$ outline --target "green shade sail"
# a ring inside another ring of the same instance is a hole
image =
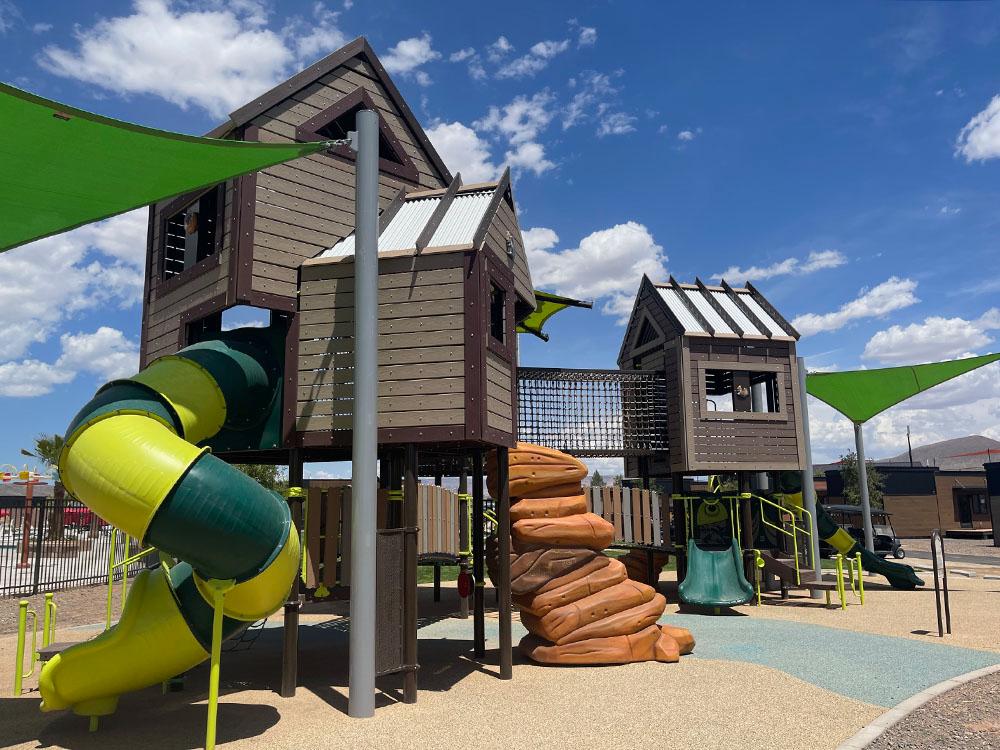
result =
[[[64,105],[0,83],[0,251],[156,202],[327,148],[328,143],[264,144],[193,137],[121,122]]]
[[[592,303],[559,296],[553,294],[535,290],[536,309],[517,326],[517,333],[530,333],[547,342],[550,337],[542,330],[545,323],[554,315],[569,307],[592,308]]]
[[[830,405],[856,423],[862,423],[892,406],[934,386],[988,364],[1000,360],[1000,353],[950,361],[880,369],[825,373],[807,374],[806,387],[808,393]]]

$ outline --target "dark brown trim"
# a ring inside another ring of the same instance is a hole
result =
[[[377,112],[377,107],[369,94],[362,87],[358,87],[300,125],[296,127],[295,138],[301,142],[321,141],[329,139],[318,132],[329,123],[359,105],[366,109]],[[419,172],[394,133],[380,114],[378,120],[380,135],[386,139],[401,164],[379,157],[379,170],[413,183],[419,183]],[[349,145],[332,146],[327,152],[354,162],[356,155]]]
[[[221,252],[217,251],[178,274],[165,279],[162,276],[163,255],[161,246],[161,255],[159,272],[161,279],[151,295],[154,301],[166,295],[187,284],[207,271],[221,265]],[[161,235],[165,231],[164,226],[165,222],[161,222]]]
[[[697,276],[695,282],[698,289],[703,297],[716,312],[737,335],[741,337],[745,335],[744,331],[721,305],[714,297],[704,283]]]
[[[225,294],[220,294],[188,309],[179,315],[178,342],[178,348],[183,348],[188,345],[187,338],[188,325],[211,314],[227,309],[227,299]]]
[[[405,188],[400,188],[389,204],[379,213],[379,235],[382,233],[405,202],[407,194]]]
[[[688,297],[685,291],[672,275],[670,275],[668,282],[672,289],[677,292],[681,302],[698,322],[702,326],[703,330],[714,336],[716,333],[715,328],[711,326],[707,320],[694,305]],[[668,312],[669,312],[669,306],[667,306]],[[671,316],[674,315],[670,312]]]
[[[295,447],[297,396],[297,387],[299,332],[300,322],[298,313],[293,313],[290,319],[285,341],[284,371],[282,399],[282,445],[288,448]]]
[[[160,214],[165,218],[171,216],[200,198],[207,193],[214,189],[218,188],[219,184],[206,187],[178,196],[160,207]]]
[[[494,193],[481,221],[474,234],[472,244],[477,250],[481,249],[495,214],[505,194],[510,188],[510,168],[508,166],[504,172],[495,189]]]
[[[139,366],[142,370],[147,365],[148,321],[150,304],[153,254],[154,250],[153,244],[156,209],[155,203],[148,206],[146,256],[144,266],[145,272],[142,302],[142,314],[140,336],[140,356]]]
[[[482,343],[482,332],[485,326],[483,287],[485,276],[482,253],[475,251],[465,253],[464,264],[465,277],[463,286],[464,304],[464,354],[465,370],[464,374],[465,398],[464,404],[465,418],[465,438],[475,440],[482,439],[484,422],[485,382],[485,364],[483,360],[485,348]]]
[[[226,181],[192,193],[172,201],[162,209],[157,210],[160,235],[158,248],[160,252],[159,266],[156,270],[160,281],[156,288],[155,299],[182,286],[208,269],[218,265],[223,251],[223,220],[225,208],[226,186]],[[168,278],[165,277],[165,260],[166,230],[169,217],[213,190],[218,191],[217,204],[215,249],[213,253],[180,273]]]
[[[295,313],[297,303],[296,298],[279,295],[273,293],[256,291],[252,291],[240,297],[237,301],[238,304],[243,304],[265,309],[291,313]]]
[[[727,282],[723,278],[721,285],[729,298],[762,334],[770,339],[773,335],[768,326],[766,326],[746,304]]]
[[[748,281],[744,284],[746,288],[761,306],[778,324],[784,328],[786,333],[797,340],[800,336],[796,329],[781,315],[759,291]]]
[[[515,447],[519,432],[519,400],[517,375],[519,358],[518,343],[519,340],[515,331],[513,358],[511,364],[511,398],[512,420],[511,438],[508,447]]]
[[[516,294],[514,286],[514,273],[498,262],[492,254],[488,254],[486,265],[486,282],[483,288],[484,327],[481,329],[486,341],[488,350],[508,361],[513,369],[517,369],[514,363],[514,349],[513,342],[516,336],[514,311]],[[491,285],[495,285],[504,290],[506,295],[505,306],[505,338],[503,343],[498,341],[490,334],[490,315],[488,306],[491,298]]]
[[[256,211],[256,192],[257,172],[253,172],[239,176],[237,180],[236,191],[234,195],[234,211],[237,216],[232,256],[233,264],[231,268],[233,293],[232,298],[234,303],[239,303],[249,298],[253,282],[253,264],[254,234]],[[251,125],[245,128],[242,134],[244,141],[259,141],[259,127]],[[290,311],[295,311],[294,300]]]
[[[439,200],[437,205],[415,241],[415,247],[418,252],[427,247],[451,206],[461,185],[461,174],[457,173],[445,192]]]

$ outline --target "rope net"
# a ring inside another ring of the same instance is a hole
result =
[[[518,369],[519,440],[557,449],[572,455],[587,457],[612,457],[647,455],[668,449],[666,416],[667,408],[665,379],[659,373],[632,370],[589,370],[523,367]]]

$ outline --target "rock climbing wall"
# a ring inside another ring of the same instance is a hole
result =
[[[694,648],[693,636],[683,628],[656,625],[667,601],[651,586],[628,578],[625,565],[601,552],[612,542],[614,527],[588,510],[581,483],[588,469],[579,460],[558,451],[520,442],[509,454],[510,517],[512,526],[511,583],[512,598],[529,633],[519,644],[522,652],[535,661],[547,664],[614,664],[651,660],[674,662]],[[490,493],[496,498],[496,456],[492,453],[487,466]]]
[[[643,549],[634,549],[617,558],[625,567],[629,579],[652,584],[653,582],[648,580],[648,568],[647,551]],[[669,554],[664,552],[652,551],[654,576],[657,576],[662,569],[669,561]]]

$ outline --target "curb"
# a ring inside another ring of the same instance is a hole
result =
[[[836,750],[862,750],[866,748],[887,730],[930,700],[972,680],[1000,671],[1000,663],[960,675],[938,683],[912,696],[880,716],[852,737],[837,746]]]

